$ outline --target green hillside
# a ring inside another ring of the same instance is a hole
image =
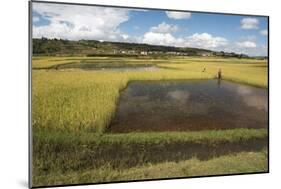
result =
[[[78,55],[89,56],[105,56],[103,55],[112,56],[137,56],[141,55],[146,56],[176,56],[174,55],[183,56],[210,56],[233,57],[237,57],[244,58],[248,55],[241,54],[222,52],[217,52],[209,50],[196,48],[164,46],[144,44],[133,43],[113,42],[102,42],[95,40],[82,40],[74,41],[59,39],[52,39],[43,38],[39,39],[33,39],[33,55],[41,55],[72,56]]]

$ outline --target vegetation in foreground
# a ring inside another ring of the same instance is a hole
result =
[[[246,173],[267,172],[268,168],[267,151],[263,150],[260,152],[243,152],[233,155],[228,155],[222,156],[205,161],[200,160],[195,157],[191,159],[177,162],[167,162],[155,164],[149,164],[122,170],[111,169],[113,168],[106,165],[97,169],[91,169],[80,171],[74,171],[65,173],[57,172],[47,177],[44,175],[37,176],[34,180],[35,186],[50,185],[59,185],[83,183],[111,182],[115,181],[151,179],[167,178],[184,177],[201,176],[216,175],[233,174]]]
[[[153,165],[156,164],[155,170],[167,165],[167,162],[174,162],[174,169],[178,171],[173,174],[166,171],[167,176],[171,175],[175,177],[185,175],[179,172],[183,163],[176,163],[191,159],[197,159],[198,163],[215,159],[221,156],[230,156],[248,151],[259,153],[267,148],[267,129],[232,129],[232,130],[188,132],[171,132],[149,133],[106,134],[102,135],[94,133],[88,133],[82,132],[78,133],[70,132],[47,132],[34,131],[34,137],[33,174],[36,175],[33,181],[35,185],[43,185],[49,182],[48,184],[54,184],[50,180],[54,179],[59,175],[64,175],[66,180],[68,174],[83,173],[89,174],[89,169],[94,170],[93,177],[86,182],[101,182],[110,181],[111,175],[106,180],[103,176],[119,173],[120,175],[115,179],[126,179],[131,174],[123,175],[128,171],[133,173],[137,170],[138,174],[131,175],[131,179],[137,179],[150,178],[144,175],[137,177],[149,164],[150,169],[153,170]],[[265,164],[262,164],[249,170],[263,172]],[[194,167],[191,172],[187,168],[187,176],[196,175],[196,170]],[[86,179],[77,175],[73,179],[78,182],[82,182]],[[241,171],[247,167],[249,163],[241,163]],[[214,168],[208,171],[204,174],[215,174]],[[133,167],[144,167],[141,169],[136,169]],[[187,161],[185,162],[193,163],[193,161]],[[102,177],[97,175],[102,174]]]

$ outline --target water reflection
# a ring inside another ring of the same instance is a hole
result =
[[[152,64],[134,64],[114,63],[89,63],[82,62],[78,63],[71,63],[56,65],[50,68],[53,69],[60,70],[71,69],[75,69],[92,70],[98,70],[117,71],[125,72],[130,71],[157,71],[158,69],[158,67],[156,65]]]
[[[222,79],[217,79],[217,83],[220,88],[221,80]]]
[[[268,123],[267,112],[268,111],[267,90],[225,81],[209,80],[199,81],[168,81],[162,82],[132,82],[128,87],[121,95],[115,118],[113,120],[109,129],[112,132],[158,131],[179,131],[194,130],[217,129],[244,128],[266,128]]]
[[[189,93],[188,91],[174,90],[176,91],[171,91],[167,93],[167,97],[169,97],[173,100],[177,101],[184,104],[185,103],[186,103],[189,97]]]
[[[247,106],[253,107],[259,110],[269,111],[268,110],[268,99],[267,95],[264,95],[264,91],[254,87],[251,87],[243,85],[229,85],[230,84],[222,86],[228,89],[226,90],[229,90],[235,93],[235,92],[239,94],[242,98],[242,99]]]

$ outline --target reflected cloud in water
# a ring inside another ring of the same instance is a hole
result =
[[[234,84],[229,82],[225,82],[224,80],[224,84],[223,87],[224,87],[228,90],[235,92],[242,97],[243,101],[247,106],[255,108],[259,110],[263,110],[267,112],[268,110],[268,97],[265,90],[263,90],[259,88],[243,85]]]
[[[167,96],[171,98],[173,100],[175,100],[181,103],[186,103],[188,100],[190,95],[188,91],[174,90],[176,91],[169,91],[167,94]]]

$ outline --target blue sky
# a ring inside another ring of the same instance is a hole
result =
[[[36,38],[44,37],[69,39],[69,40],[90,39],[105,41],[116,41],[142,43],[171,46],[186,47],[195,47],[221,51],[219,50],[241,53],[245,53],[251,55],[267,55],[267,17],[262,17],[233,15],[187,12],[180,12],[155,10],[130,9],[87,6],[35,3],[33,5],[33,37]]]

